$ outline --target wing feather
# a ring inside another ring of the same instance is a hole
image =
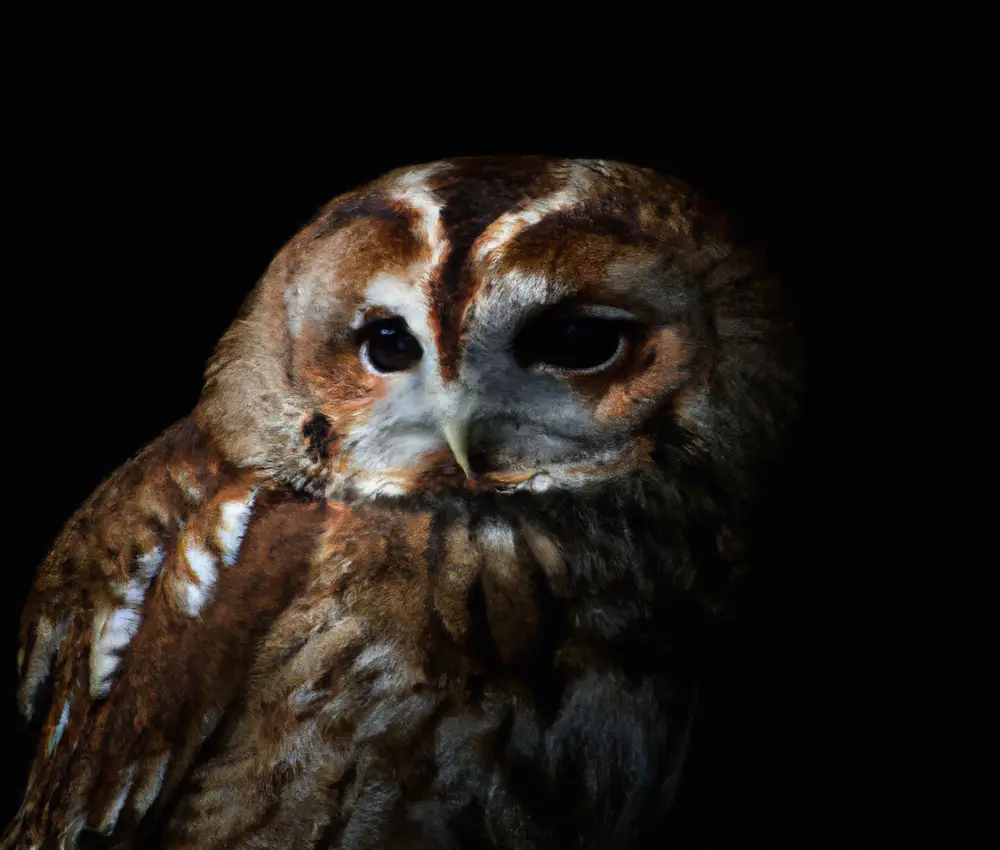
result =
[[[249,526],[264,526],[256,547],[266,546],[274,509],[289,497],[261,488],[253,474],[225,463],[189,420],[178,423],[104,482],[70,520],[41,566],[22,615],[19,703],[24,716],[45,715],[22,806],[0,844],[3,849],[48,845],[73,848],[84,829],[113,837],[116,846],[130,846],[128,839],[140,821],[161,809],[242,687],[255,640],[292,595],[296,574],[293,563],[258,556],[248,574],[241,555]]]

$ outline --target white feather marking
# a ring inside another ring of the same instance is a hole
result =
[[[564,577],[566,567],[564,559],[556,542],[547,534],[524,522],[521,526],[522,535],[535,558],[542,567],[550,580]]]
[[[199,746],[213,733],[222,717],[223,713],[221,709],[217,708],[211,708],[203,715],[198,737],[197,742]]]
[[[111,647],[102,644],[99,637],[91,646],[90,663],[90,694],[92,698],[97,699],[106,696],[110,689],[112,677],[117,668],[119,661],[118,657],[110,651]],[[105,613],[95,615],[94,626],[94,635],[100,635],[109,616]]]
[[[223,504],[221,512],[222,516],[221,524],[216,534],[221,550],[223,563],[230,567],[236,563],[243,538],[259,488],[254,488],[247,500],[243,502],[234,501]]]
[[[59,835],[59,850],[75,850],[78,846],[78,838],[86,823],[87,817],[86,813],[78,803],[74,808],[78,813],[70,820],[68,826]]]
[[[68,625],[68,618],[64,618],[56,624],[48,617],[40,616],[35,625],[33,641],[30,654],[24,660],[23,649],[20,664],[23,679],[19,694],[22,713],[30,721],[34,711],[34,701],[40,686],[48,677],[55,657],[65,637]]]
[[[535,559],[541,566],[548,581],[549,587],[556,598],[566,598],[571,592],[565,559],[556,541],[548,534],[538,529],[523,520],[520,525],[522,536],[530,549]]]
[[[166,773],[170,760],[170,752],[165,752],[160,755],[147,759],[144,763],[143,776],[136,786],[131,799],[131,805],[137,819],[141,819],[147,812],[161,791]]]
[[[379,497],[399,497],[405,495],[409,490],[403,481],[395,477],[387,475],[365,475],[352,480],[359,498],[363,500],[373,500]]]
[[[116,608],[102,608],[95,614],[93,626],[93,637],[90,656],[90,695],[96,699],[105,696],[110,689],[113,675],[120,661],[120,651],[124,649],[138,629],[141,622],[141,611],[131,605]],[[135,597],[134,589],[130,588],[132,592],[126,591],[126,596]],[[140,595],[139,602],[143,601]]]
[[[363,498],[401,495],[408,491],[410,473],[419,463],[422,455],[445,447],[444,438],[436,424],[439,417],[442,396],[434,336],[429,320],[430,311],[425,290],[413,282],[414,276],[377,275],[369,284],[365,293],[365,305],[382,307],[403,318],[423,349],[424,355],[415,369],[382,377],[393,384],[393,391],[374,401],[367,411],[365,428],[351,431],[345,450],[352,456],[352,467],[358,472],[349,480]]]
[[[355,681],[350,685],[344,687],[324,704],[321,710],[322,715],[333,718],[342,716],[348,708],[358,697],[358,687],[364,688],[372,699],[395,693],[405,692],[420,680],[418,676],[397,646],[387,642],[367,645],[355,659],[351,669],[354,674],[367,674],[360,678],[362,682]]]
[[[215,559],[209,552],[194,542],[189,542],[184,551],[187,562],[197,578],[198,582],[182,581],[180,589],[182,598],[187,614],[192,617],[198,616],[204,604],[208,598],[216,580],[217,570]]]
[[[387,642],[367,645],[357,656],[352,666],[356,670],[364,670],[369,669],[383,671],[394,664],[396,652],[395,647]]]
[[[149,582],[158,575],[164,561],[165,551],[162,546],[156,545],[151,551],[138,557],[136,561],[139,575]]]
[[[501,216],[478,238],[471,251],[473,261],[482,275],[492,277],[493,287],[481,291],[476,303],[477,311],[476,329],[472,330],[473,335],[487,329],[512,328],[517,326],[525,310],[537,308],[558,302],[570,293],[566,283],[546,273],[526,272],[517,268],[511,268],[499,274],[499,266],[506,247],[523,231],[554,212],[572,207],[588,195],[594,175],[584,169],[573,174],[562,187],[550,195],[530,201],[524,205]]]
[[[111,584],[110,588],[124,605],[113,608],[100,608],[95,612],[90,658],[90,693],[94,699],[107,695],[112,683],[112,677],[120,662],[121,653],[138,630],[142,621],[142,608],[149,585],[162,568],[165,552],[163,546],[158,545],[136,558],[136,573],[128,582]]]
[[[306,313],[304,306],[309,300],[315,286],[315,279],[310,276],[303,275],[285,289],[284,295],[286,323],[291,336],[296,337],[301,333]]]
[[[478,532],[478,538],[484,551],[485,561],[492,574],[508,580],[516,579],[519,574],[516,569],[516,540],[513,528],[504,521],[496,519],[491,519],[483,523]]]
[[[513,555],[515,550],[515,535],[511,526],[502,520],[492,518],[483,522],[479,530],[479,539],[484,548],[498,554]]]
[[[214,557],[204,548],[193,542],[189,542],[185,548],[185,554],[188,564],[205,590],[212,588],[216,577],[216,565]]]
[[[115,827],[119,816],[135,781],[137,770],[137,765],[134,761],[123,771],[119,787],[106,812],[99,826],[97,831],[105,835],[109,835]]]
[[[59,720],[49,739],[47,747],[47,754],[51,757],[63,734],[68,720],[71,707],[71,699],[67,698],[62,709]]]
[[[289,705],[294,709],[299,709],[312,703],[319,699],[329,697],[332,693],[332,689],[325,689],[317,690],[313,687],[314,683],[309,682],[299,686],[292,693],[289,698]]]
[[[104,646],[108,649],[119,649],[127,645],[131,637],[136,631],[141,620],[140,612],[130,607],[122,607],[114,610],[106,623],[103,636]]]
[[[423,289],[414,285],[413,279],[409,274],[405,277],[386,274],[378,274],[371,280],[365,291],[363,310],[376,306],[384,308],[404,319],[410,331],[420,342],[425,354],[433,353],[434,337],[429,320],[429,306]],[[420,272],[414,269],[415,274]]]
[[[408,687],[417,680],[415,673],[397,646],[390,643],[381,643],[367,646],[359,653],[352,666],[353,671],[378,673],[376,679],[370,685],[372,695],[382,694]]]
[[[493,263],[498,260],[500,250],[520,232],[541,220],[545,216],[551,213],[571,206],[580,200],[586,187],[584,183],[571,183],[548,196],[529,202],[526,206],[500,216],[482,235],[473,249],[473,258],[476,263],[488,262]]]
[[[389,188],[391,198],[409,207],[419,220],[418,226],[430,250],[430,261],[412,275],[412,281],[424,281],[441,264],[447,255],[448,243],[440,216],[442,204],[426,184],[427,177],[449,167],[446,163],[436,163],[425,167],[398,172]],[[337,303],[324,295],[331,276],[331,268],[326,264],[317,261],[311,269],[301,270],[284,290],[285,316],[286,326],[293,337],[298,336],[307,321],[318,321],[338,307]]]
[[[205,601],[205,594],[200,586],[192,582],[181,580],[178,584],[177,589],[178,597],[183,610],[188,616],[193,617],[198,616]]]
[[[431,249],[431,269],[437,268],[444,258],[448,248],[440,213],[443,205],[426,184],[428,178],[449,165],[440,163],[425,167],[411,170],[399,175],[395,182],[396,191],[391,195],[394,199],[402,202],[418,213],[428,245]]]

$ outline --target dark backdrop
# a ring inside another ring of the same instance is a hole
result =
[[[988,668],[977,660],[984,636],[992,451],[978,399],[990,382],[977,378],[989,336],[976,330],[994,302],[982,260],[990,237],[977,201],[986,177],[986,145],[967,119],[977,106],[926,100],[927,80],[809,80],[784,72],[769,79],[738,73],[680,99],[658,90],[655,78],[633,97],[561,82],[531,90],[530,107],[510,93],[480,108],[402,98],[383,108],[375,96],[321,90],[293,103],[287,92],[261,90],[237,99],[225,85],[114,92],[64,82],[47,94],[23,91],[11,127],[4,308],[8,495],[0,663],[5,746],[0,820],[16,809],[32,740],[16,717],[13,700],[17,616],[35,567],[67,517],[103,477],[195,404],[205,359],[274,252],[325,200],[392,167],[456,154],[537,153],[618,158],[683,176],[725,208],[766,247],[803,304],[811,377],[802,442],[787,473],[789,495],[762,517],[758,583],[736,640],[724,645],[709,675],[674,825],[681,846],[969,846],[987,838],[974,828],[992,784],[977,780],[987,744],[975,728]]]

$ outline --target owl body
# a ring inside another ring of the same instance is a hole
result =
[[[657,833],[676,787],[692,716],[703,633],[741,564],[741,518],[763,465],[774,454],[797,395],[796,340],[771,277],[756,256],[732,245],[723,223],[686,188],[639,168],[601,161],[503,158],[447,161],[395,172],[331,203],[282,250],[219,345],[197,408],[101,486],[69,523],[40,570],[22,621],[21,710],[46,716],[23,805],[2,845],[181,848],[629,847]]]

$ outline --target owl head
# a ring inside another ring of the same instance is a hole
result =
[[[791,327],[784,317],[775,281],[755,254],[732,244],[725,222],[683,185],[647,170],[609,161],[519,157],[457,159],[398,170],[332,201],[280,251],[223,339],[210,365],[196,418],[230,460],[308,493],[347,501],[457,493],[550,493],[591,490],[654,472],[664,474],[664,463],[705,463],[740,481],[771,448],[794,400],[796,380]]]

